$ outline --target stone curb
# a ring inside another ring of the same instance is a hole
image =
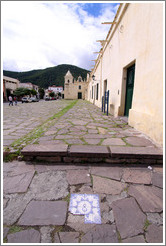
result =
[[[24,148],[21,152],[25,160],[36,160],[34,159],[47,160],[62,163],[89,162],[93,163],[98,162],[104,162],[112,164],[126,164],[130,163],[143,164],[148,164],[152,165],[157,164],[163,165],[163,157],[162,150],[152,147],[129,147],[113,146],[109,147],[103,146],[78,145],[69,146],[65,144],[55,145],[50,145],[38,144],[36,145],[29,145]]]
[[[111,148],[110,146],[111,156],[113,157],[130,158],[136,157],[139,158],[149,158],[147,159],[153,158],[157,159],[162,160],[163,156],[162,150],[152,147],[118,147],[112,146]]]

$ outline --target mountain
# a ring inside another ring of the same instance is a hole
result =
[[[75,79],[77,79],[79,75],[80,76],[84,79],[86,79],[87,75],[87,73],[91,71],[89,71],[73,65],[64,64],[44,69],[34,70],[29,71],[25,72],[16,72],[3,70],[3,75],[6,76],[18,79],[20,82],[24,83],[29,82],[33,84],[37,85],[42,88],[49,88],[47,87],[53,85],[60,86],[64,86],[64,77],[69,69]]]

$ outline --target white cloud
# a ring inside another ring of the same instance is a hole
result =
[[[101,25],[101,22],[113,20],[115,13],[115,6],[106,4],[101,9],[99,17],[95,17],[83,9],[84,3],[81,4],[75,3],[51,2],[15,1],[3,1],[2,4],[2,34],[3,69],[17,71],[25,71],[44,68],[61,64],[72,64],[84,68],[89,69],[93,63],[91,60],[97,56],[92,53],[100,50],[100,44],[96,42],[96,40],[105,38],[109,29],[109,25]]]

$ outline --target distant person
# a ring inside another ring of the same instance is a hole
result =
[[[13,107],[13,99],[10,95],[9,97],[9,106],[12,105]]]
[[[16,106],[17,104],[17,97],[15,95],[14,100]]]

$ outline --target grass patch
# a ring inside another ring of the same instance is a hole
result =
[[[128,192],[129,187],[127,187],[122,190],[125,191],[127,194]]]
[[[73,100],[75,101],[71,101],[73,102],[67,106],[60,111],[56,114],[49,118],[48,120],[52,120],[56,118],[56,119],[61,117],[62,116],[70,109],[76,104],[78,100]]]
[[[7,243],[7,238],[4,238],[3,241],[3,243]]]
[[[71,148],[72,144],[69,144],[66,139],[61,139],[64,143],[68,145],[69,148],[70,146]]]
[[[143,227],[144,231],[147,231],[148,226],[151,224],[146,218],[144,225],[144,229]]]
[[[85,233],[81,231],[79,237],[79,243],[81,243],[82,238],[85,234]]]
[[[17,159],[18,155],[17,153],[10,153],[12,154],[8,154],[6,157],[5,155],[4,162],[10,162],[14,160],[15,159]]]
[[[11,146],[15,148],[16,149],[20,148],[21,149],[28,144],[37,138],[39,138],[44,132],[44,130],[42,126],[39,126],[39,127],[33,130],[27,134],[23,137],[18,139],[11,144]]]
[[[105,138],[101,139],[99,143],[96,145],[100,146],[103,142],[105,139],[103,139]]]
[[[69,123],[73,126],[75,126],[74,123],[68,120]]]
[[[95,123],[95,118],[93,117],[91,113],[90,112],[90,116]]]
[[[131,147],[132,147],[132,145],[128,143],[127,144],[126,137],[122,137],[121,139],[125,142],[126,146]]]
[[[70,192],[66,197],[61,200],[65,201],[69,203],[70,201]]]
[[[120,234],[118,230],[117,232],[118,242],[121,243],[122,243],[122,239]]]
[[[4,149],[3,150],[7,152],[10,152],[10,148],[6,146],[2,148]]]
[[[58,232],[56,233],[61,232],[63,231],[63,226],[55,226],[55,228],[54,232]]]
[[[120,124],[119,124],[122,128],[128,125],[128,123],[122,123]]]
[[[80,139],[83,143],[83,145],[89,145],[82,136],[81,138],[80,136]]]
[[[37,140],[32,144],[39,144],[39,141]]]
[[[15,225],[11,227],[9,231],[9,233],[15,233],[20,231],[24,229],[23,228],[18,226],[15,226]]]
[[[90,177],[92,186],[93,188],[93,177],[90,173]]]

